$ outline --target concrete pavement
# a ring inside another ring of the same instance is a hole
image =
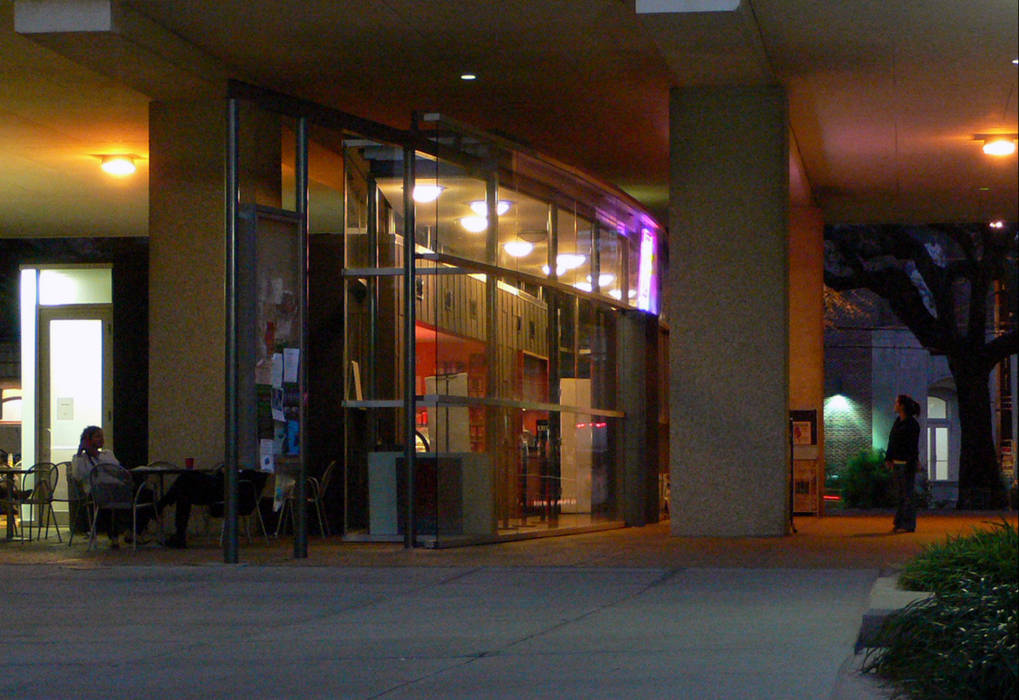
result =
[[[875,683],[854,673],[853,645],[876,581],[909,559],[927,542],[970,531],[993,514],[922,516],[917,534],[893,536],[885,515],[797,519],[798,534],[781,538],[672,538],[667,525],[449,550],[404,550],[396,545],[354,545],[311,538],[309,560],[293,562],[289,542],[244,546],[241,565],[224,565],[214,541],[182,552],[157,549],[86,552],[83,546],[11,542],[0,545],[6,641],[0,692],[4,697],[123,697],[154,696],[414,698],[432,697],[777,698],[883,698]]]

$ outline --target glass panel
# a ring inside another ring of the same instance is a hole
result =
[[[54,306],[72,304],[95,304],[112,303],[112,270],[108,268],[69,268],[65,269],[43,269],[38,272],[39,306]]]
[[[597,288],[601,294],[609,296],[617,300],[622,300],[623,296],[622,288],[623,280],[623,248],[626,244],[626,240],[615,228],[608,224],[600,224],[599,229],[598,243],[599,247],[599,271]]]
[[[309,189],[309,234],[339,234],[343,232],[343,214],[344,174],[343,151],[340,135],[329,130],[313,127],[309,131],[308,157]]]
[[[499,218],[499,267],[527,273],[536,276],[546,276],[548,257],[548,238],[549,204],[518,191],[500,188],[499,201],[505,203],[506,211]]]
[[[630,307],[636,307],[637,303],[639,275],[641,235],[637,232],[633,231],[629,231],[626,243],[628,247],[628,288],[626,291],[627,300]]]
[[[54,462],[69,459],[77,449],[82,425],[103,425],[102,389],[103,369],[103,320],[74,319],[50,321],[50,427],[50,455]]]
[[[415,227],[418,244],[427,251],[436,252],[488,263],[495,263],[488,250],[488,228],[485,180],[468,175],[464,169],[450,162],[419,154],[415,169]]]
[[[927,400],[927,419],[947,419],[947,406],[945,400],[930,395]]]
[[[617,518],[616,493],[616,476],[614,466],[615,421],[579,414],[563,412],[562,419],[561,513],[569,520],[560,525],[580,525],[600,520]],[[583,400],[585,391],[589,391],[589,380],[571,380],[565,388],[577,400]]]
[[[426,402],[439,404],[419,407],[416,423],[426,450],[439,453],[460,452],[483,452],[486,444],[484,415],[480,407],[469,405],[465,397],[483,398],[487,393],[488,369],[486,317],[486,278],[482,275],[458,274],[419,274],[416,283],[416,393],[425,397]]]
[[[241,203],[259,205],[279,209],[294,210],[294,192],[295,134],[294,119],[261,109],[248,102],[240,102],[238,113],[239,126],[238,181]]]
[[[591,261],[592,225],[590,221],[576,216],[574,212],[559,208],[557,220],[558,250],[556,272],[559,281],[576,287],[584,291],[591,291],[591,286],[588,280],[591,274]]]
[[[936,479],[941,480],[948,480],[948,431],[947,427],[935,427],[935,449]]]

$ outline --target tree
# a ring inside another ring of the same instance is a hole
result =
[[[958,508],[997,508],[1006,502],[993,440],[989,379],[991,371],[1008,356],[1019,353],[1019,336],[1015,328],[992,328],[994,295],[1013,305],[1016,292],[1016,227],[996,228],[980,225],[946,225],[917,227],[885,226],[830,226],[825,235],[825,284],[837,291],[867,289],[885,299],[897,317],[932,354],[944,354],[956,385],[961,431]]]

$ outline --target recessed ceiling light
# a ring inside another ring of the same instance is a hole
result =
[[[473,73],[463,73],[460,77],[461,80],[467,81],[471,81],[476,80],[477,76]]]
[[[1005,225],[1004,221],[1000,220],[994,220],[989,223],[989,227],[993,229],[1003,229]]]
[[[1019,58],[1016,58],[1011,60],[1014,65],[1019,65]]]

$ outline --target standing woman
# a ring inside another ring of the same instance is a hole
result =
[[[889,435],[885,458],[886,467],[892,471],[893,485],[897,502],[897,508],[894,519],[893,532],[914,532],[916,527],[916,508],[914,500],[914,486],[918,465],[918,445],[920,430],[916,417],[920,412],[920,405],[908,395],[899,394],[894,405],[897,416]]]

